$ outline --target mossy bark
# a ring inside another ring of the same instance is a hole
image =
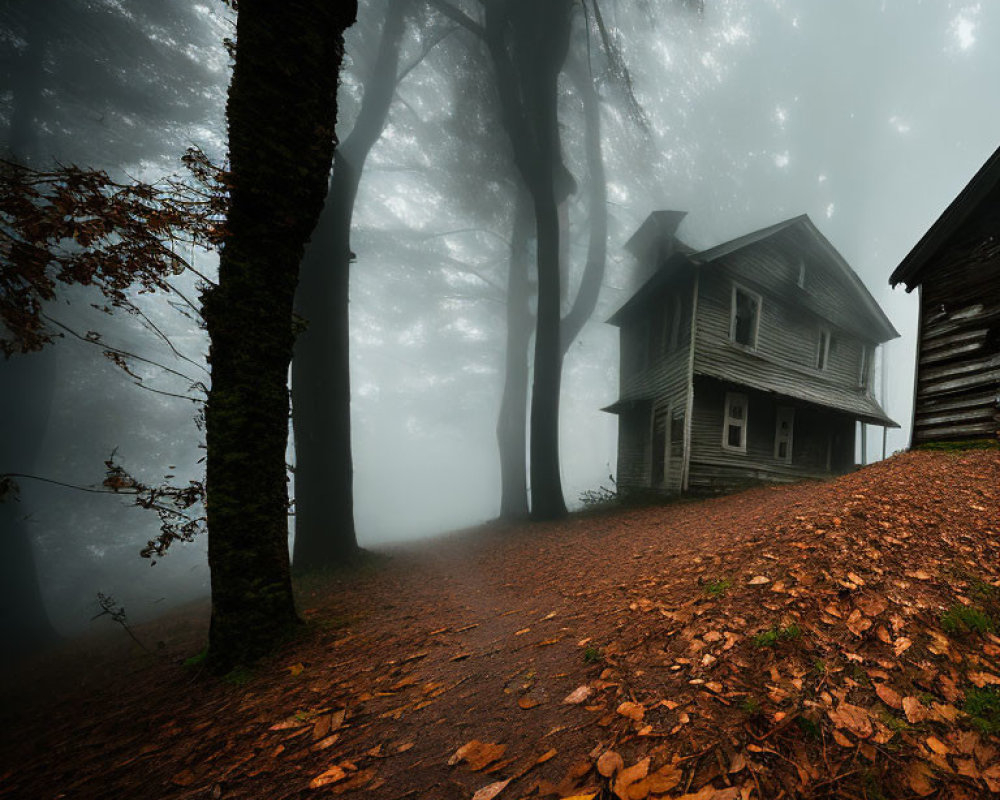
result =
[[[298,0],[277,4],[259,0],[241,0],[239,7],[236,58],[227,107],[231,172],[228,236],[220,255],[219,284],[204,293],[204,316],[209,334],[212,383],[206,410],[207,472],[207,507],[212,595],[209,662],[221,671],[251,661],[272,650],[298,623],[289,575],[286,452],[289,405],[287,380],[293,345],[292,306],[303,250],[322,210],[335,143],[336,94],[343,49],[342,31],[355,21],[357,3]]]

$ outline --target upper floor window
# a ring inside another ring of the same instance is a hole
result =
[[[872,372],[873,351],[866,345],[862,345],[859,372],[859,387],[866,389],[870,387],[871,376]]]
[[[761,308],[761,295],[733,284],[730,329],[730,338],[733,342],[756,350],[757,345]]]
[[[798,262],[798,268],[797,287],[804,289],[806,276],[806,265],[804,259],[800,258]]]
[[[819,334],[815,365],[817,369],[824,370],[828,367],[831,336],[829,329],[821,328]]]
[[[727,392],[725,396],[724,425],[722,443],[723,449],[746,452],[747,430],[747,394]]]

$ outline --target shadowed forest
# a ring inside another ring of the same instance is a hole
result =
[[[985,4],[674,0],[364,0],[350,2],[230,0],[49,0],[0,8],[0,797],[294,798],[333,795],[487,800],[543,797],[579,800],[978,797],[1000,794],[1000,377],[1000,112],[993,98],[1000,10]]]

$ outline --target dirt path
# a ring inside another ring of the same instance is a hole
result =
[[[52,659],[13,692],[44,688],[46,698],[4,720],[0,797],[299,798],[367,792],[373,796],[464,800],[497,781],[500,800],[618,791],[628,800],[696,794],[699,799],[892,795],[894,788],[919,796],[927,786],[958,798],[988,791],[999,749],[961,711],[964,694],[983,675],[999,675],[1000,640],[989,634],[952,641],[940,635],[941,612],[1000,582],[1000,457],[995,453],[905,455],[831,483],[759,488],[725,498],[571,518],[548,525],[485,528],[383,552],[369,571],[303,585],[299,598],[311,632],[250,675],[215,681],[177,662],[197,650],[204,631],[204,609],[140,630],[138,635],[166,641],[163,658],[148,659],[100,644]],[[594,762],[611,749],[647,777],[606,782]],[[927,714],[915,723],[875,691],[890,684],[901,697],[920,697]],[[927,764],[928,774],[905,772],[909,763]]]

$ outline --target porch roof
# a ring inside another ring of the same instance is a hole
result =
[[[700,375],[805,402],[823,408],[843,412],[865,423],[899,429],[898,424],[888,416],[875,399],[862,390],[853,390],[832,384],[818,385],[814,382],[800,381],[786,374],[771,375],[747,373],[741,374],[738,379],[734,378],[731,366],[696,363],[694,373]]]

